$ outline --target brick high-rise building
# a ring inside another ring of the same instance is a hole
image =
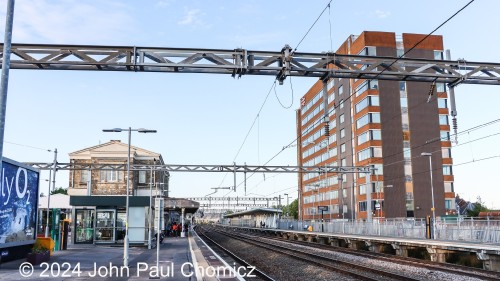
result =
[[[367,211],[371,208],[373,218],[382,217],[388,218],[405,217],[423,218],[432,214],[431,186],[429,162],[429,156],[422,156],[422,153],[431,153],[435,212],[437,216],[455,213],[449,118],[448,99],[445,84],[436,83],[396,81],[333,78],[327,82],[329,138],[325,136],[323,92],[323,81],[319,81],[303,96],[301,108],[297,111],[298,153],[298,164],[302,166],[363,166],[372,165],[377,169],[367,185],[366,174],[299,174],[299,211],[302,219],[318,219],[322,216],[317,206],[329,206],[329,210],[324,212],[324,219],[363,219],[369,217]],[[390,32],[365,32],[358,36],[351,36],[337,49],[337,54],[396,57],[402,55],[426,36],[419,34],[403,34],[399,36]],[[444,59],[442,36],[430,36],[405,56],[409,58]],[[371,203],[367,202],[367,197],[371,197]]]

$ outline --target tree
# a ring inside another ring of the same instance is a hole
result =
[[[294,219],[298,219],[298,200],[296,199],[293,201],[288,205],[283,207],[283,214],[286,215],[288,214],[289,217],[293,217]]]
[[[63,194],[67,195],[67,191],[68,191],[67,189],[62,187],[60,187],[53,189],[50,193],[51,195],[58,194]]]
[[[488,212],[489,210],[484,204],[484,202],[482,202],[481,197],[480,198],[478,195],[477,200],[474,204],[473,202],[474,207],[470,210],[467,210],[467,215],[471,217],[475,217],[479,216],[479,213],[482,212]]]

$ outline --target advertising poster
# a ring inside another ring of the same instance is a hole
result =
[[[38,196],[39,173],[34,169],[11,160],[4,157],[2,164],[0,190],[0,248],[3,248],[34,243],[37,218]]]

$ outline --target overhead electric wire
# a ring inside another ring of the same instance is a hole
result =
[[[385,70],[389,68],[393,65],[403,57],[419,45],[435,32],[444,25],[452,19],[458,14],[466,8],[476,0],[472,0],[469,2],[451,16],[432,31],[419,41],[412,47],[406,51],[389,65],[390,66],[385,67],[381,72],[376,75],[373,79],[377,79]]]
[[[417,47],[420,44],[427,38],[440,28],[454,17],[468,6],[473,2],[476,0],[472,0],[464,6],[436,28],[423,39],[418,42],[413,46],[406,52],[392,63],[389,65],[391,66],[395,63],[402,57],[410,51]],[[340,105],[340,102],[339,104],[334,106],[329,112],[328,110],[328,114],[329,116],[331,112],[336,110]],[[351,99],[353,95],[357,93],[356,91],[352,91],[351,95],[348,96],[344,101]],[[321,123],[321,118],[320,119],[319,117],[317,121],[313,123],[313,128],[315,128],[317,124]],[[271,160],[278,156],[284,149],[282,149],[282,150],[272,157]],[[298,137],[285,147],[289,146],[298,140],[299,137]],[[379,72],[375,78],[369,80],[373,80],[385,71],[385,69],[380,72]],[[401,116],[402,115],[398,114],[391,118],[391,121],[393,118]],[[421,105],[425,103],[420,103],[422,104],[415,105],[415,106],[410,109]],[[349,141],[353,141],[352,137]],[[331,4],[329,3],[327,7]],[[308,133],[312,132],[311,130],[310,132],[306,132]],[[302,144],[298,144],[296,145],[300,145]]]
[[[320,14],[311,26],[306,33],[299,42],[294,49],[292,53],[294,53],[298,48],[303,41],[312,29],[317,22],[321,17],[325,11],[326,9],[330,7],[330,3],[334,0],[330,0],[326,6],[322,11]]]
[[[260,116],[260,114],[266,103],[273,88],[274,87],[276,86],[276,81],[275,79],[265,98],[260,108],[259,109],[257,114],[253,121],[253,122],[248,131],[244,139],[235,156],[232,162],[234,162],[237,160],[236,159],[241,151],[253,128],[258,120]],[[226,172],[220,184],[219,183],[219,187],[222,186],[223,183],[228,173],[229,172]]]
[[[333,0],[330,0],[326,6],[308,30],[299,42],[294,49],[292,53],[296,51],[300,45],[307,36],[314,26],[318,21],[321,17],[327,8],[330,8],[330,5]],[[248,132],[233,161],[234,162],[239,154],[242,148],[245,143],[248,136],[255,123],[255,119],[254,122]],[[291,108],[292,105],[293,107],[293,86],[290,78],[290,83],[292,94],[292,104],[288,107],[283,106],[276,93],[275,91],[275,93],[278,100],[278,101],[283,108],[287,109]],[[270,92],[273,87],[272,86],[265,100],[258,113],[256,118],[258,117],[265,103],[266,102]],[[221,187],[227,175],[227,173],[226,173],[223,178],[220,185]],[[276,82],[276,80],[273,84],[275,90]],[[330,27],[330,37],[331,35],[331,25]],[[269,161],[265,163],[267,164]],[[253,172],[252,175],[254,174]]]
[[[14,145],[25,147],[31,148],[34,149],[46,151],[51,152],[53,151],[51,149],[47,149],[33,146],[22,144],[6,141],[4,141],[4,143],[8,143]]]
[[[460,166],[474,163],[492,159],[499,158],[500,158],[500,155],[492,155],[494,156],[490,156],[475,160],[473,160],[456,164],[453,164],[453,166]],[[412,176],[422,174],[427,173],[431,170],[427,169],[425,170],[416,172],[412,172]],[[398,176],[400,177],[396,177],[385,179],[384,177],[384,181],[393,181],[399,179],[406,178],[406,176]],[[439,168],[433,168],[432,171],[437,171],[442,169],[442,167],[437,167]],[[414,158],[423,157],[427,157],[425,156],[420,156],[420,155]]]
[[[380,72],[373,78],[368,80],[373,80],[380,76],[385,70],[389,68],[396,63],[399,59],[403,57],[412,50],[414,49],[440,28],[443,26],[471,4],[476,0],[472,0],[469,2],[455,13],[422,39],[414,45],[399,57],[394,60],[389,66],[385,68]],[[319,16],[300,41],[295,48],[294,51],[295,52],[299,46],[322,15],[327,8],[329,8],[332,1],[330,1],[327,6],[323,10]],[[265,165],[271,161],[285,150],[283,149],[277,153],[269,160],[263,165]],[[328,116],[334,110],[340,106],[340,102],[339,104],[334,106],[329,112],[328,110]],[[351,95],[348,96],[344,101],[351,99],[356,92],[352,91]],[[312,128],[314,128],[317,123],[321,123],[321,118],[319,118],[314,124]],[[285,146],[285,147],[289,146],[298,140],[298,136],[296,139],[292,141],[289,145]],[[247,179],[251,177],[255,173],[252,173]],[[415,106],[414,107],[421,105],[425,103],[422,103]],[[297,145],[303,145],[298,143],[297,143]],[[399,114],[394,116],[400,116]],[[349,156],[353,156],[352,154]],[[238,186],[242,184],[240,183]],[[350,139],[353,140],[353,138]]]
[[[463,145],[475,142],[481,140],[500,135],[500,133],[494,133],[496,134],[491,134],[487,136],[482,137],[472,140],[458,144],[449,148],[454,148]],[[389,163],[384,163],[385,165],[383,166],[388,166],[404,162],[406,161],[406,159],[398,161]],[[442,148],[447,148],[449,147],[440,147],[440,149],[430,152],[431,153],[436,153],[442,151]],[[394,155],[385,156],[388,157],[396,155],[395,153]],[[468,131],[467,133],[469,133]],[[397,154],[399,154],[398,152]],[[411,159],[413,159],[412,157]]]
[[[291,92],[292,94],[291,104],[288,106],[283,105],[283,104],[280,100],[276,91],[276,87],[274,87],[274,92],[277,99],[280,105],[285,109],[289,109],[293,106],[294,102],[294,95],[293,86],[292,84],[291,77],[288,78],[290,78],[289,82],[290,81]]]

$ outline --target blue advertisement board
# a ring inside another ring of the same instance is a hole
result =
[[[37,170],[4,157],[2,163],[2,168],[0,172],[1,179],[0,188],[0,248],[5,248],[9,247],[29,244],[33,244],[36,238],[36,228],[38,201],[39,173]]]

